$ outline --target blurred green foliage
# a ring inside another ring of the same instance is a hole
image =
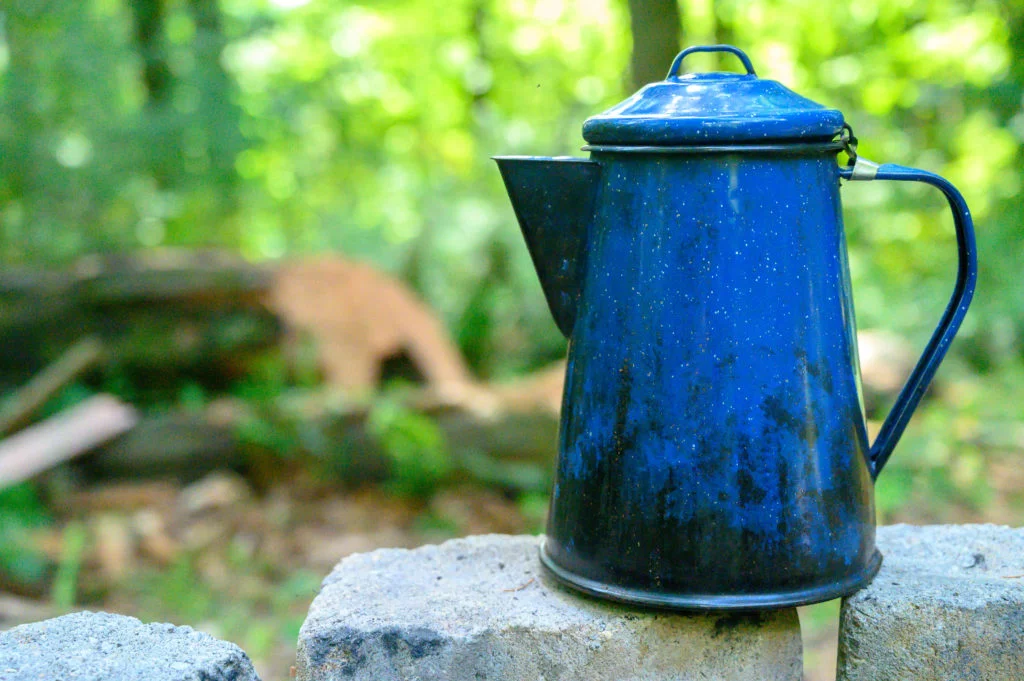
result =
[[[51,588],[51,600],[56,610],[61,611],[68,611],[73,608],[78,599],[79,581],[84,556],[89,538],[87,529],[82,521],[72,521],[63,528],[61,554]]]
[[[451,474],[453,466],[444,436],[437,424],[430,418],[400,405],[393,399],[386,397],[377,401],[371,409],[367,422],[367,430],[390,461],[390,478],[387,484],[392,493],[404,496],[427,496]]]
[[[0,543],[0,575],[20,584],[39,584],[48,572],[48,562],[34,542],[33,532],[48,525],[53,521],[31,483],[23,483],[0,490],[0,535],[3,539]]]
[[[125,586],[126,593],[137,606],[137,615],[146,621],[172,621],[199,624],[221,637],[238,643],[255,659],[263,660],[270,656],[275,646],[287,649],[294,645],[310,601],[317,591],[321,578],[309,571],[299,570],[284,578],[248,555],[232,561],[231,568],[235,577],[228,588],[213,588],[197,568],[195,558],[184,553],[166,570],[141,569]],[[273,583],[275,588],[268,588],[268,583]]]
[[[62,260],[86,251],[189,244],[223,245],[259,259],[329,249],[370,260],[410,281],[446,318],[476,369],[486,375],[511,373],[557,357],[565,347],[548,316],[490,154],[572,154],[580,145],[581,121],[628,95],[629,20],[624,0],[397,0],[388,3],[315,0],[9,0],[0,11],[0,140],[0,257],[7,262]],[[917,165],[946,175],[963,190],[978,220],[982,273],[976,306],[967,320],[961,348],[983,372],[1020,358],[1024,316],[1014,275],[1024,255],[1020,239],[1024,76],[1024,5],[1006,0],[821,0],[686,0],[680,3],[684,44],[730,41],[748,50],[760,73],[846,113],[869,159]],[[844,193],[860,325],[892,327],[923,344],[949,293],[955,264],[955,246],[948,212],[934,191],[881,183],[850,186]],[[696,68],[735,67],[710,56]]]

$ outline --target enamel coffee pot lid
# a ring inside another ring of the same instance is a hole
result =
[[[591,145],[657,146],[709,146],[730,144],[829,141],[841,132],[844,122],[843,114],[799,95],[776,81],[758,78],[748,56],[736,47],[725,45],[689,47],[676,57],[665,80],[647,85],[625,101],[587,120],[583,127],[583,137]],[[746,73],[719,72],[682,74],[680,70],[685,57],[696,52],[727,52],[735,55],[745,67]]]

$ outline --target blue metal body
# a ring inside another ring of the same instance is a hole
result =
[[[632,603],[690,609],[756,609],[822,601],[853,591],[872,577],[882,560],[874,546],[873,479],[886,461],[963,318],[975,285],[976,265],[970,217],[959,193],[941,177],[896,166],[840,168],[837,142],[803,140],[731,145],[727,138],[710,145],[656,146],[636,144],[591,146],[591,160],[509,157],[497,159],[556,321],[570,340],[556,477],[542,561],[559,579],[584,592]],[[924,181],[942,190],[954,211],[961,257],[956,289],[946,314],[874,446],[868,442],[860,396],[855,326],[840,202],[840,178]]]

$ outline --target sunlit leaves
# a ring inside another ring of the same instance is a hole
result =
[[[479,314],[472,291],[487,286],[493,337],[524,339],[523,355],[556,354],[562,342],[551,323],[490,155],[507,153],[552,155],[578,152],[582,121],[624,97],[630,42],[626,2],[615,0],[227,0],[207,3],[160,0],[166,18],[156,44],[173,78],[168,105],[153,106],[145,86],[132,19],[136,3],[125,0],[48,0],[46,13],[32,0],[8,0],[0,49],[0,245],[7,260],[69,256],[83,250],[217,242],[261,258],[330,248],[370,260],[409,279],[454,326]],[[843,111],[861,139],[861,153],[877,161],[905,163],[946,174],[962,188],[979,223],[984,262],[1012,263],[1019,252],[1019,211],[1008,211],[1021,189],[1022,88],[1009,32],[1015,5],[993,0],[680,0],[685,43],[730,41],[747,50],[761,76],[778,80],[805,96]],[[859,313],[864,326],[886,325],[922,335],[944,301],[956,257],[948,209],[934,191],[863,182],[843,189]],[[698,70],[738,67],[733,57],[697,55],[691,66]],[[1008,289],[1012,267],[983,267]],[[981,301],[1012,297],[989,288]]]

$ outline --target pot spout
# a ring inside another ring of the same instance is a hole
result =
[[[597,162],[580,158],[560,157],[494,156],[498,165],[551,312],[560,331],[567,337],[571,336],[576,314],[581,281],[583,252],[592,219],[601,167]]]

